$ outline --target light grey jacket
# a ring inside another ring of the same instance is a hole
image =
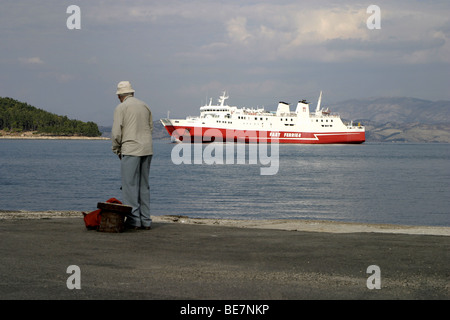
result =
[[[151,110],[149,108],[144,102],[134,97],[130,96],[117,106],[114,112],[114,120],[112,130],[112,149],[114,153],[123,155],[140,156],[153,155],[153,145],[152,140],[153,122]]]

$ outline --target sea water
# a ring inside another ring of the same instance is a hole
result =
[[[260,175],[261,164],[193,164],[174,164],[171,158],[171,152],[175,145],[166,140],[154,140],[154,154],[150,169],[151,215],[185,215],[190,217],[240,219],[311,219],[368,223],[384,223],[410,225],[450,226],[450,144],[412,144],[366,143],[359,145],[279,145],[279,167],[276,175]],[[121,200],[120,159],[112,153],[110,141],[92,140],[0,140],[0,210],[72,210],[89,212],[96,209],[97,202],[102,202],[112,197]]]

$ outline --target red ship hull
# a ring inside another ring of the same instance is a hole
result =
[[[180,127],[168,125],[165,127],[168,133],[174,138],[184,142],[190,142],[194,143],[199,142],[203,143],[214,142],[223,142],[270,143],[295,144],[359,144],[365,142],[365,131],[347,132],[286,132],[254,130],[235,130],[218,128],[198,127]]]

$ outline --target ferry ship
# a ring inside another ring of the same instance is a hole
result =
[[[365,142],[365,127],[359,124],[355,125],[351,123],[345,125],[338,114],[332,114],[329,109],[321,109],[322,91],[320,94],[315,111],[310,113],[309,101],[302,100],[297,103],[295,110],[291,110],[290,104],[285,102],[279,102],[278,106],[276,111],[267,111],[263,108],[239,108],[235,106],[229,106],[225,102],[229,97],[225,92],[219,98],[217,104],[213,104],[211,99],[208,104],[200,107],[200,116],[183,119],[173,119],[165,118],[160,120],[174,141],[195,142],[243,142],[247,143],[256,142],[303,144],[357,144]]]

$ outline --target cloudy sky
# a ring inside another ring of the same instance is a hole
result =
[[[124,1],[0,0],[0,96],[12,97],[48,111],[85,121],[95,121],[100,125],[111,126],[113,111],[118,102],[115,92],[118,81],[129,80],[136,90],[136,96],[149,104],[156,120],[166,116],[169,110],[172,118],[198,114],[198,108],[211,96],[215,101],[224,89],[230,94],[229,104],[241,106],[263,106],[272,110],[280,99],[292,103],[305,98],[315,103],[321,89],[324,93],[323,102],[328,105],[351,98],[403,96],[434,100],[450,100],[450,4],[449,0],[347,1],[320,0],[316,1],[282,0],[271,1],[241,0],[194,0]],[[369,29],[366,22],[373,15],[366,10],[373,3],[381,9],[381,29]],[[80,30],[67,28],[67,20],[72,21],[67,9],[71,5],[80,7]]]

